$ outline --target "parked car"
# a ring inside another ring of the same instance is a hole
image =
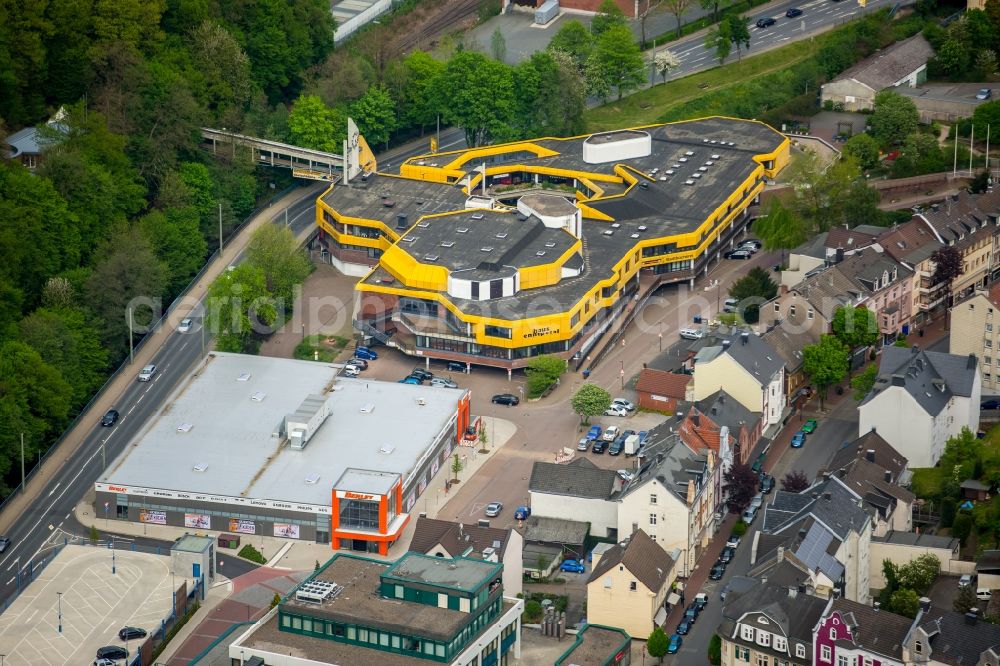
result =
[[[791,448],[800,448],[804,445],[806,436],[804,432],[800,430],[795,433],[792,438],[791,443]]]
[[[629,411],[621,406],[611,405],[604,413],[605,416],[610,416],[625,417],[629,416]]]
[[[772,17],[766,17],[756,20],[756,26],[760,29],[766,28],[775,24],[776,20]]]
[[[112,660],[126,659],[129,655],[123,646],[106,646],[98,649],[96,653],[96,659],[110,659]]]
[[[489,517],[494,517],[498,516],[501,512],[503,508],[503,504],[500,502],[491,502],[486,506],[485,511],[485,515]]]
[[[126,626],[119,630],[118,635],[119,639],[124,641],[127,640],[133,640],[141,638],[145,638],[147,634],[146,630],[135,627]]]
[[[729,251],[724,254],[724,258],[728,259],[741,260],[749,260],[752,256],[752,252],[746,249],[738,249]]]
[[[732,560],[735,555],[735,549],[730,547],[725,547],[720,553],[718,560],[720,563],[727,564]]]
[[[347,365],[345,365],[343,373],[345,377],[358,377],[360,373],[360,367],[350,364]]]
[[[732,533],[726,543],[726,547],[733,548],[737,548],[741,541],[741,537]]]
[[[978,91],[976,95],[976,100],[984,100],[988,99],[992,96],[992,92],[991,88],[983,88]]]
[[[415,376],[423,381],[429,381],[434,378],[434,374],[429,371],[419,367],[415,367],[411,372],[411,376]]]
[[[468,366],[464,363],[459,362],[455,361],[447,361],[446,367],[448,371],[457,372],[461,372],[465,373],[468,369]]]
[[[12,542],[11,539],[5,536],[0,536],[0,553],[5,552],[10,546]]]
[[[807,420],[804,424],[801,429],[804,433],[808,434],[812,434],[816,429],[818,425],[816,419],[811,419]]]
[[[191,331],[193,326],[193,321],[189,318],[182,319],[177,328],[177,332],[182,333],[187,333]]]
[[[682,328],[679,332],[679,336],[684,339],[695,340],[701,339],[704,335],[704,333],[701,329],[691,328]]]
[[[593,440],[592,452],[596,454],[602,454],[606,451],[608,447],[608,443],[604,439]]]
[[[708,576],[709,580],[719,580],[723,577],[726,568],[725,564],[720,563],[716,563],[711,569]]]
[[[802,15],[803,11],[798,8],[794,7],[786,10],[786,18],[794,18]]]
[[[751,506],[744,511],[742,515],[742,520],[749,525],[753,522],[758,512],[759,508]]]
[[[761,453],[753,463],[751,468],[753,472],[759,473],[763,471],[763,467],[764,461],[766,457],[766,453]]]
[[[683,617],[683,619],[690,621],[692,624],[696,621],[702,610],[702,606],[699,605],[692,601],[685,610]]]
[[[109,409],[106,413],[101,420],[101,426],[110,427],[114,425],[117,421],[119,417],[119,412],[115,409]]]
[[[771,492],[774,488],[775,484],[775,480],[773,476],[767,474],[763,474],[760,478],[759,485],[759,489],[761,493],[767,494]]]
[[[699,606],[703,610],[708,605],[709,599],[708,594],[703,592],[699,592],[695,597],[693,603]]]
[[[608,448],[608,454],[611,456],[616,456],[620,455],[624,447],[624,442],[619,438],[610,444]]]
[[[670,641],[667,648],[667,654],[676,654],[681,649],[682,643],[682,637],[676,634],[670,635]]]
[[[415,385],[420,385],[422,382],[418,378],[411,376],[400,379],[398,383],[404,384]]]
[[[560,571],[574,573],[585,573],[586,567],[582,561],[574,559],[566,559],[560,566]]]
[[[616,439],[620,432],[619,427],[612,425],[607,427],[602,435],[601,439],[606,442],[612,442]]]
[[[612,401],[611,405],[623,408],[630,412],[636,410],[636,406],[631,402],[623,398],[617,398]]]
[[[360,346],[355,349],[354,356],[366,360],[377,360],[378,356],[377,352],[374,351],[367,347],[363,346]]]
[[[589,430],[586,436],[587,439],[591,441],[595,440],[601,437],[602,433],[602,428],[598,425],[593,425]]]
[[[682,636],[688,634],[691,628],[691,624],[686,620],[682,620],[678,625],[676,629],[676,634]]]
[[[368,369],[369,365],[367,360],[360,358],[355,356],[349,360],[349,363],[358,367],[363,371]]]
[[[141,382],[146,382],[150,381],[155,374],[157,369],[154,364],[148,364],[141,369],[137,379]]]
[[[430,386],[437,387],[455,389],[459,388],[458,384],[453,380],[449,378],[441,377],[434,377],[430,382]]]
[[[981,601],[987,601],[987,602],[991,600],[991,590],[988,588],[978,588],[976,594],[977,599]]]
[[[515,406],[519,404],[519,399],[517,396],[510,394],[498,394],[491,397],[491,402],[495,404],[500,404],[510,406]]]
[[[981,402],[981,409],[986,410],[993,410],[1000,409],[1000,399],[989,399]]]
[[[110,659],[105,659],[96,659],[92,662],[92,666],[117,666],[117,661]]]
[[[586,437],[584,437],[579,440],[577,448],[578,451],[586,451],[590,448],[590,443],[592,440]]]
[[[958,583],[959,587],[971,586],[974,579],[972,575],[967,574],[961,576]]]
[[[623,481],[628,482],[632,480],[634,476],[634,473],[626,469],[619,469],[616,471],[618,475]]]

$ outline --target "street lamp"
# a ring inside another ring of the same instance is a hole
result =
[[[61,604],[61,600],[62,592],[57,592],[58,606],[58,633],[62,634],[62,623]]]
[[[662,344],[663,336],[662,331],[658,333],[658,351],[662,353]]]
[[[112,562],[112,575],[116,574],[116,557],[114,539],[114,534],[112,534],[111,537]]]

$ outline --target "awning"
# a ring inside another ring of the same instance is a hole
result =
[[[654,622],[656,626],[662,626],[666,619],[667,613],[665,608],[661,607],[654,618]]]
[[[680,600],[680,596],[676,593],[672,592],[668,595],[666,602],[667,604],[672,606],[678,604]]]

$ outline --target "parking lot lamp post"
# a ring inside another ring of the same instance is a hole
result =
[[[58,614],[58,633],[62,634],[62,623],[61,604],[61,600],[62,592],[57,592]]]
[[[171,569],[172,601],[171,615],[176,615],[176,593],[175,572]]]
[[[116,574],[116,557],[114,540],[114,536],[112,533],[111,539],[112,561],[112,575]]]

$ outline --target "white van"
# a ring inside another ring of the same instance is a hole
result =
[[[702,338],[704,334],[701,329],[689,328],[682,328],[679,332],[679,336],[682,338],[692,340],[697,340]]]

